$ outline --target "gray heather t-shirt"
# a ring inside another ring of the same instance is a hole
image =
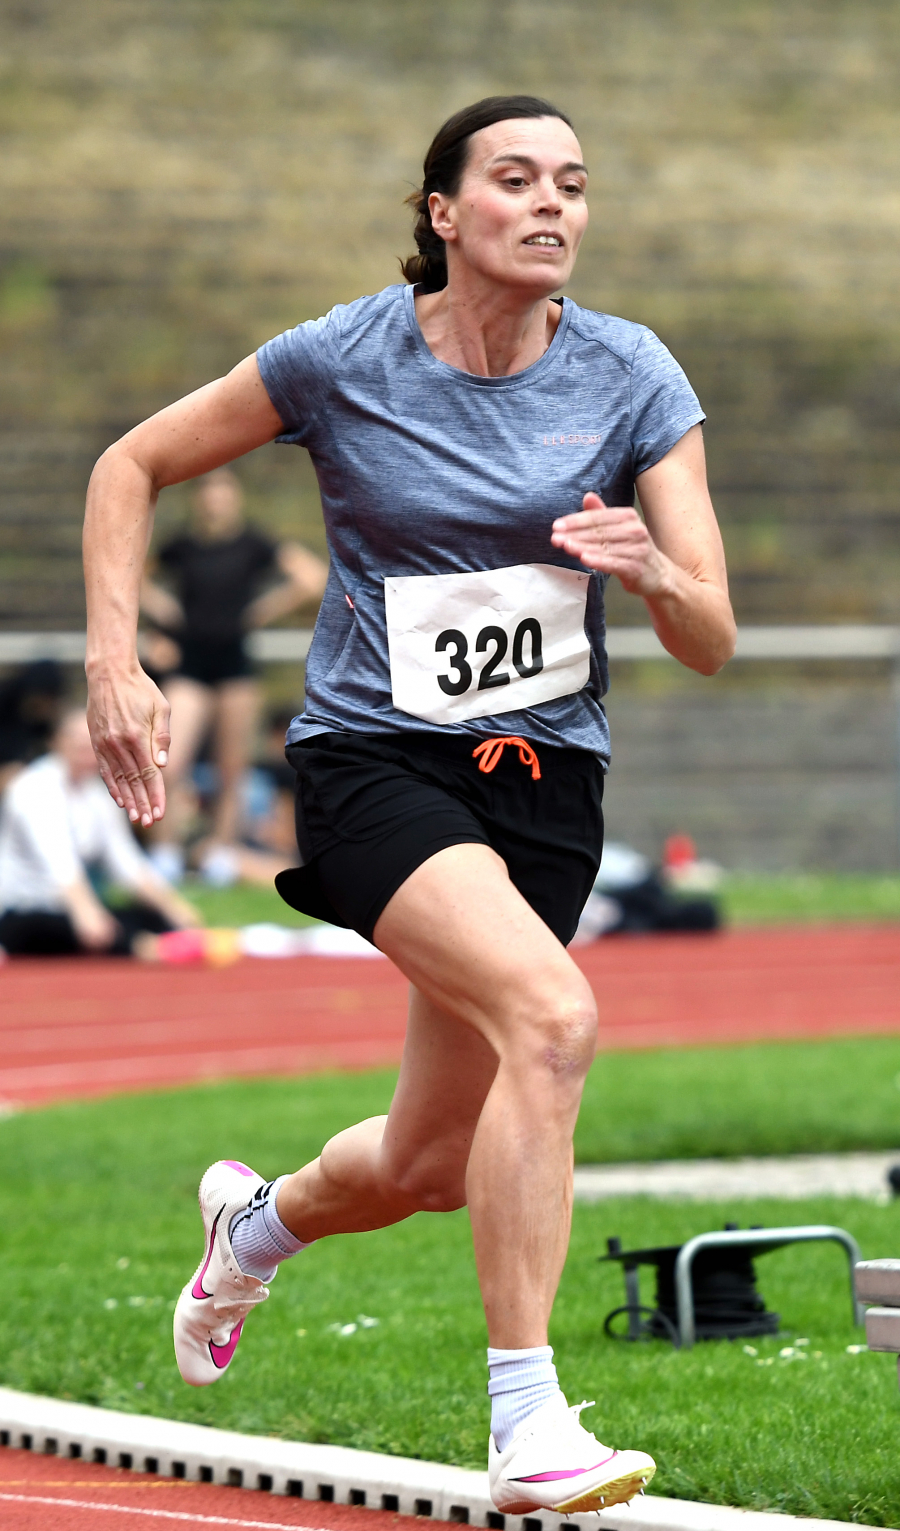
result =
[[[331,560],[330,574],[307,663],[305,712],[292,723],[287,740],[294,743],[326,731],[390,734],[410,730],[522,736],[538,745],[577,747],[609,759],[609,733],[601,699],[608,688],[602,574],[589,576],[583,628],[590,648],[589,678],[577,691],[528,707],[440,725],[393,705],[384,582],[398,576],[445,575],[539,565],[586,572],[579,562],[551,546],[553,519],[580,510],[583,494],[595,490],[609,506],[633,504],[635,476],[657,463],[704,414],[683,372],[661,341],[644,326],[581,308],[566,298],[555,337],[539,361],[510,377],[483,377],[465,373],[433,357],[417,323],[413,287],[397,284],[298,326],[263,345],[257,354],[262,379],[285,428],[278,440],[307,447],[318,475]]]

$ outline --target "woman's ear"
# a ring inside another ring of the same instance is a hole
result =
[[[428,207],[433,229],[436,234],[447,242],[455,241],[457,235],[455,223],[452,213],[452,200],[442,193],[432,192],[428,199]]]

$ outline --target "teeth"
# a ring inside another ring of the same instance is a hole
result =
[[[555,247],[560,247],[560,240],[554,236],[534,236],[525,242],[532,245],[539,245]]]

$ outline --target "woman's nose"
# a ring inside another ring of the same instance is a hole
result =
[[[562,210],[562,203],[558,187],[553,179],[540,182],[536,190],[536,202],[535,211],[547,211],[557,216]]]

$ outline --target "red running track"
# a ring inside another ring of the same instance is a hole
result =
[[[251,1074],[284,1074],[334,1067],[358,1068],[397,1062],[404,1034],[406,982],[388,960],[305,957],[287,960],[245,960],[224,969],[152,968],[103,959],[18,960],[0,969],[0,1103],[26,1104]],[[626,1049],[838,1034],[900,1033],[900,926],[846,926],[744,930],[715,935],[613,939],[576,951],[576,958],[597,994],[601,1019],[601,1049]]]
[[[260,1531],[295,1531],[295,1527],[322,1531],[418,1531],[423,1521],[382,1511],[279,1497],[254,1490],[232,1489],[177,1480],[0,1448],[0,1521],[5,1531],[187,1531],[214,1526],[229,1531],[258,1527]],[[436,1531],[452,1531],[447,1522],[429,1521]]]

